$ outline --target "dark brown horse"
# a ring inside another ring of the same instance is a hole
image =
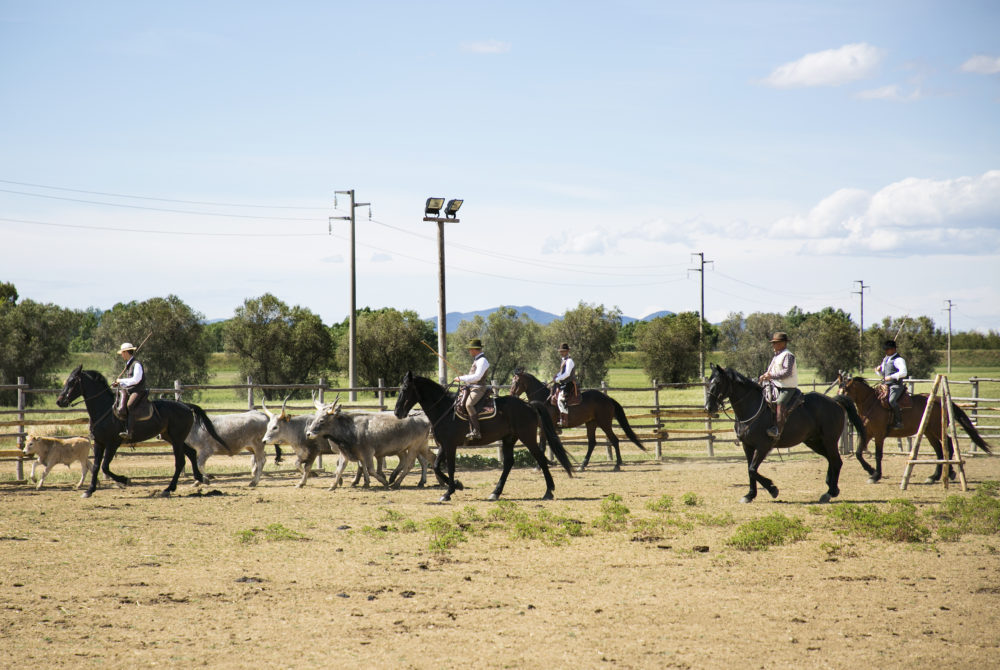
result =
[[[569,428],[586,424],[588,444],[588,450],[579,469],[583,471],[588,464],[596,444],[596,429],[600,427],[614,448],[616,456],[615,471],[619,471],[622,464],[618,439],[613,430],[612,421],[616,419],[628,438],[642,450],[647,451],[629,424],[623,408],[618,402],[598,390],[586,390],[581,393],[581,404],[569,406]],[[529,402],[537,403],[547,411],[554,424],[559,418],[557,408],[548,402],[549,388],[534,376],[521,369],[515,369],[510,390],[511,396],[517,396],[524,392]],[[540,444],[543,449],[546,445],[544,435]]]
[[[903,428],[890,430],[891,411],[881,405],[875,389],[868,385],[864,379],[841,372],[837,380],[841,394],[848,397],[854,402],[866,428],[867,438],[858,440],[855,456],[869,475],[869,483],[877,483],[882,477],[883,442],[888,437],[900,438],[916,435],[929,398],[926,394],[912,395],[912,407],[902,410]],[[925,428],[925,434],[939,460],[943,460],[941,412],[941,402],[936,400],[931,409],[931,414]],[[952,407],[956,420],[968,434],[974,443],[985,451],[991,453],[989,446],[978,432],[965,412],[953,402]],[[867,437],[873,439],[875,444],[875,465],[874,469],[864,458],[863,453],[868,441]],[[940,480],[943,468],[942,464],[937,464],[934,473],[924,483],[934,483]],[[950,459],[955,450],[951,438],[945,435]],[[949,464],[949,477],[954,480],[955,472]]]

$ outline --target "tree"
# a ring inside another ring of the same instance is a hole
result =
[[[307,309],[298,306],[290,307],[268,292],[259,298],[247,299],[242,306],[237,308],[224,329],[225,347],[238,355],[241,376],[251,376],[256,383],[265,384],[305,383],[330,373],[333,366],[330,332],[316,315]],[[265,396],[269,399],[278,395],[265,389]]]
[[[178,297],[172,294],[164,298],[154,298],[141,302],[118,303],[103,314],[93,336],[93,349],[107,353],[107,369],[110,375],[116,375],[124,368],[118,348],[124,341],[142,347],[137,356],[143,364],[148,387],[169,388],[178,379],[188,384],[201,384],[208,380],[207,350],[202,322],[203,315],[193,310]],[[144,344],[140,343],[148,336]]]
[[[581,301],[575,309],[566,311],[561,319],[554,320],[545,328],[543,338],[548,346],[542,357],[548,368],[554,371],[559,369],[559,355],[556,350],[561,343],[567,343],[571,349],[571,355],[576,366],[576,376],[581,387],[598,386],[607,376],[609,362],[618,351],[618,333],[621,323],[621,311],[617,308],[608,311],[603,305],[595,306]]]
[[[866,358],[870,369],[878,364],[883,358],[882,343],[887,339],[896,339],[898,351],[907,364],[908,377],[918,379],[926,379],[932,377],[935,367],[941,362],[941,353],[934,347],[940,332],[935,328],[934,323],[929,317],[922,316],[915,318],[905,317],[899,318],[885,317],[880,324],[873,326],[865,333],[866,347]]]
[[[43,304],[26,299],[17,304],[18,296],[13,284],[1,284],[0,289],[0,384],[15,384],[19,376],[24,377],[26,383],[33,387],[56,386],[62,381],[53,379],[51,374],[65,362],[73,332],[74,318],[72,312],[52,304]],[[0,391],[0,405],[16,405],[17,391]],[[25,403],[32,405],[41,400],[41,395],[27,394]]]
[[[220,320],[211,323],[205,324],[205,332],[206,344],[208,351],[214,353],[223,352],[225,349],[225,331],[227,320]]]
[[[76,353],[87,353],[95,351],[93,337],[104,311],[95,307],[91,307],[85,310],[75,310],[74,314],[76,321],[75,334],[69,345],[70,351]]]
[[[669,383],[686,382],[699,376],[699,317],[697,312],[686,312],[677,314],[655,318],[636,331],[636,344],[645,370],[652,380]]]
[[[538,365],[543,344],[541,326],[523,314],[519,315],[515,308],[501,306],[485,319],[477,314],[471,321],[460,321],[451,343],[453,350],[449,354],[449,360],[454,364],[466,360],[466,345],[470,339],[479,338],[483,341],[485,353],[490,363],[490,368],[487,372],[488,377],[499,385],[509,383],[517,366],[532,369]]]
[[[844,311],[827,307],[819,312],[808,314],[796,330],[796,350],[802,357],[803,363],[816,368],[816,376],[825,381],[835,380],[840,370],[852,370],[857,366],[859,359],[858,327]]]
[[[752,313],[744,318],[742,313],[731,313],[719,326],[719,344],[724,354],[725,364],[752,378],[756,378],[765,371],[773,355],[773,350],[769,342],[774,332],[788,330],[784,316],[776,313]]]
[[[393,307],[374,310],[366,308],[357,313],[357,348],[356,353],[358,382],[369,387],[377,386],[380,379],[388,386],[398,385],[408,370],[418,374],[427,374],[435,367],[437,358],[422,342],[434,342],[435,330],[431,323],[420,318],[416,312],[408,310],[401,312]],[[337,349],[337,362],[343,370],[348,366],[348,330],[344,329],[341,335],[342,339]]]

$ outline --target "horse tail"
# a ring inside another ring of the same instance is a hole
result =
[[[851,423],[857,432],[860,441],[859,444],[865,444],[868,438],[864,424],[856,408],[853,400],[843,395],[837,395],[832,398],[846,413]]]
[[[533,405],[533,407],[540,420],[545,440],[548,446],[559,462],[564,468],[569,476],[572,477],[572,467],[569,456],[561,442],[551,418],[546,410]]]
[[[614,399],[609,397],[609,399],[613,405],[615,418],[628,438],[643,451],[647,451],[634,432],[629,423],[623,407]],[[667,437],[666,431],[664,431],[664,437]]]
[[[952,409],[956,419],[975,444],[989,454],[993,453],[990,448],[976,428],[968,416],[956,403],[952,402]]]
[[[192,403],[182,403],[190,408],[195,415],[200,419],[212,437],[217,441],[228,451],[230,451],[230,449],[226,442],[219,436],[211,420],[203,409],[199,406]]]

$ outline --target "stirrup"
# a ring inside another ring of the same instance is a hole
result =
[[[480,431],[471,430],[465,435],[466,439],[481,439],[481,435]]]
[[[780,432],[777,426],[773,426],[767,429],[766,434],[773,439],[777,439],[780,435],[781,431]]]

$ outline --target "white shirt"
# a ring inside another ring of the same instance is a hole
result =
[[[879,374],[883,374],[884,378],[900,381],[908,375],[907,367],[904,359],[897,353],[890,356],[886,356],[876,370]],[[895,368],[895,373],[888,375],[884,375],[884,373],[890,365]]]
[[[122,377],[117,380],[120,386],[123,386],[129,388],[139,383],[143,376],[143,368],[141,363],[136,360],[132,367],[131,375],[127,377]]]
[[[568,378],[574,370],[575,365],[571,357],[567,357],[563,359],[562,367],[563,367],[561,372],[554,377],[554,381],[558,383]]]
[[[490,365],[484,354],[478,354],[473,362],[473,368],[471,373],[457,377],[461,383],[468,384],[480,384],[484,378],[486,372]]]
[[[798,384],[797,367],[794,355],[786,348],[774,355],[767,371],[770,376],[770,380],[777,386],[783,388],[798,388]]]

